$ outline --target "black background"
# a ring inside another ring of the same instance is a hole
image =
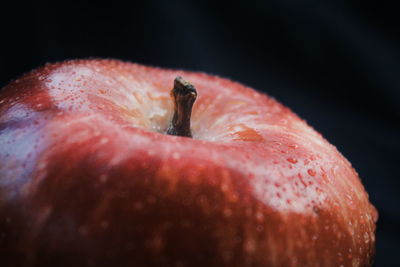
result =
[[[45,63],[76,58],[98,57],[117,58],[150,65],[207,72],[229,78],[266,92],[291,108],[319,131],[351,161],[359,173],[372,201],[381,213],[378,225],[376,266],[400,266],[400,233],[398,229],[400,222],[400,144],[399,140],[400,106],[400,17],[394,1],[362,1],[318,0],[293,1],[285,0],[249,1],[187,1],[181,0],[159,1],[110,1],[106,3],[83,1],[19,1],[1,4],[0,75],[0,87],[19,75]]]

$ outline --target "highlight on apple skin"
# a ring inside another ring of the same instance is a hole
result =
[[[371,266],[374,254],[377,213],[372,205],[357,173],[343,156],[319,134],[291,111],[270,97],[238,83],[208,74],[156,68],[114,60],[93,59],[65,61],[41,67],[13,81],[0,91],[0,258],[2,266],[224,266]],[[166,134],[177,108],[170,94],[176,76],[196,88],[198,97],[189,116],[191,137]]]

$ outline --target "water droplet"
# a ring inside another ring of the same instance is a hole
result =
[[[226,217],[230,217],[232,214],[232,210],[229,208],[225,208],[223,212]]]
[[[319,208],[315,206],[313,206],[313,212],[317,214],[319,214]]]
[[[364,241],[365,243],[369,243],[370,239],[369,240],[369,235],[366,231],[363,236],[364,236]]]
[[[239,198],[238,194],[237,193],[234,193],[230,194],[230,200],[233,202],[237,202]]]
[[[102,176],[101,174],[99,178],[102,183],[105,183],[107,181],[108,177],[106,174],[102,174]]]
[[[255,240],[251,238],[247,239],[244,245],[244,249],[247,253],[251,253],[255,251],[256,247]]]
[[[198,200],[201,205],[203,205],[207,204],[208,201],[207,196],[203,195],[202,195],[200,196],[199,196]]]
[[[172,155],[172,158],[176,160],[179,160],[181,157],[180,153],[176,152],[175,151]]]
[[[138,201],[134,203],[133,206],[135,210],[142,210],[143,208],[143,203],[139,201]]]
[[[262,221],[264,220],[264,214],[261,212],[256,212],[256,217],[257,221],[261,222]]]
[[[315,176],[316,174],[316,172],[312,169],[308,169],[308,171],[307,171],[310,176]]]
[[[109,141],[109,139],[105,137],[104,137],[100,139],[100,144],[107,144]]]
[[[332,170],[333,175],[336,175],[339,168],[338,166],[334,166],[331,170]]]
[[[291,163],[295,164],[299,161],[297,159],[293,158],[287,158],[287,162],[288,161]]]
[[[221,185],[221,188],[222,192],[226,192],[230,189],[229,188],[228,184],[225,183]]]

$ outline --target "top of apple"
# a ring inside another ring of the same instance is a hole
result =
[[[163,197],[179,195],[178,188],[185,187],[185,196],[194,200],[203,212],[211,207],[200,200],[207,196],[222,195],[221,203],[214,203],[219,215],[228,218],[240,210],[245,216],[244,231],[250,241],[244,245],[248,256],[258,249],[253,237],[269,232],[260,239],[260,248],[265,240],[273,239],[285,248],[292,236],[299,236],[311,246],[308,250],[304,244],[291,244],[287,253],[300,250],[306,260],[314,257],[312,253],[317,246],[323,258],[319,263],[333,262],[332,251],[353,257],[342,259],[354,265],[370,262],[374,245],[374,232],[377,213],[371,204],[357,174],[346,159],[318,133],[287,108],[268,96],[238,83],[207,74],[155,68],[113,60],[74,60],[44,66],[29,73],[5,87],[0,97],[0,200],[27,199],[41,189],[43,184],[51,183],[52,190],[43,189],[46,194],[63,194],[70,198],[68,188],[74,183],[56,182],[64,176],[105,181],[118,188],[118,181],[129,183],[141,182],[140,178],[131,179],[132,173],[117,170],[134,170],[140,173],[154,172],[154,186]],[[261,226],[265,231],[256,230],[253,223]],[[111,182],[109,178],[114,171],[118,173]],[[272,226],[268,222],[272,218],[278,222]],[[297,219],[298,225],[287,223]]]
[[[3,93],[4,99],[0,100],[4,108],[9,105],[17,104],[25,96],[32,95],[39,90],[45,90],[46,94],[42,93],[30,99],[32,103],[31,108],[38,111],[51,108],[56,109],[60,112],[91,112],[102,113],[110,118],[117,113],[121,114],[118,119],[126,121],[129,125],[163,133],[167,128],[173,113],[173,103],[170,98],[170,90],[175,77],[182,76],[198,88],[201,96],[194,108],[192,123],[193,138],[210,141],[249,140],[263,140],[261,132],[267,128],[273,129],[275,126],[291,128],[297,131],[305,131],[312,135],[317,135],[294,114],[274,100],[266,96],[239,84],[223,79],[201,73],[191,73],[182,71],[164,70],[113,60],[73,60],[54,64],[49,64],[26,75],[7,86]],[[4,98],[16,88],[18,88],[18,98]]]

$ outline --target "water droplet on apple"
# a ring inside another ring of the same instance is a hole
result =
[[[312,169],[308,169],[308,171],[307,171],[310,176],[315,176],[316,174],[316,172]]]
[[[369,235],[366,231],[363,236],[364,236],[364,241],[365,243],[369,243],[370,242]]]
[[[264,214],[263,213],[258,211],[259,212],[256,212],[255,216],[257,221],[260,222],[262,222],[264,219]]]
[[[250,238],[245,241],[244,248],[245,252],[249,253],[253,253],[254,252],[256,248],[256,244],[254,239],[252,238]]]
[[[109,141],[109,139],[105,137],[104,137],[100,139],[100,144],[107,144]]]
[[[332,170],[331,168],[333,175],[337,175],[337,170],[340,168],[337,166],[333,166],[335,167],[332,167]]]
[[[274,144],[278,146],[281,146],[283,144],[281,142],[277,141],[273,141]]]
[[[221,185],[221,188],[222,192],[227,192],[229,188],[228,184],[225,183]]]
[[[206,200],[208,200],[206,195],[200,195],[198,199],[198,200],[201,205],[206,205],[208,201]]]
[[[108,177],[106,174],[102,174],[102,176],[101,174],[99,178],[102,183],[105,183],[107,181]]]
[[[230,194],[230,201],[235,202],[237,202],[239,198],[238,194],[237,193],[234,193]]]
[[[313,208],[312,208],[314,213],[318,215],[319,215],[320,210],[319,209],[317,206],[313,206]]]
[[[44,161],[41,161],[37,166],[37,170],[40,171],[45,169],[47,165]]]
[[[142,202],[138,201],[134,203],[133,206],[135,210],[142,210],[144,206]]]
[[[181,156],[179,152],[175,152],[172,154],[172,158],[176,160],[178,160],[182,157]]]
[[[223,212],[226,217],[230,217],[232,214],[232,210],[229,208],[225,208]]]
[[[291,158],[287,158],[287,161],[291,163],[295,164],[299,161],[297,159],[293,158],[289,157]]]

